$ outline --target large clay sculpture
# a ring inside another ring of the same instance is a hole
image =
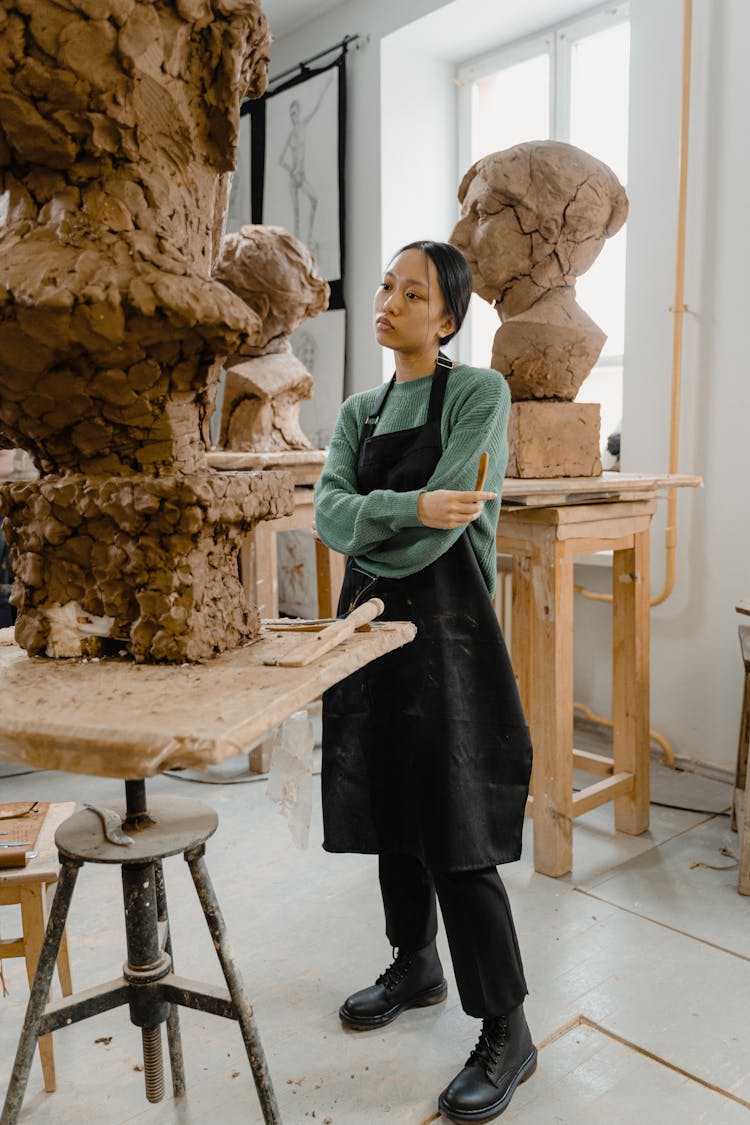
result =
[[[463,214],[451,237],[471,264],[476,292],[494,305],[502,323],[495,336],[490,364],[507,377],[513,401],[509,431],[510,449],[508,475],[527,477],[600,475],[598,405],[573,403],[580,387],[599,356],[606,337],[575,301],[575,281],[596,259],[606,239],[621,229],[627,214],[627,197],[615,174],[605,164],[572,145],[554,141],[527,142],[478,160],[465,175],[458,191]]]
[[[310,449],[311,444],[299,426],[300,401],[313,396],[313,378],[292,351],[289,335],[306,320],[327,308],[330,291],[306,245],[279,226],[248,225],[225,237],[214,275],[223,282],[261,318],[260,338],[247,342],[226,363],[227,372],[222,405],[222,419],[219,443],[224,449],[259,452]]]
[[[140,660],[193,661],[238,644],[258,630],[257,613],[247,608],[237,576],[236,555],[241,540],[256,521],[291,510],[291,481],[283,474],[218,474],[207,467],[203,438],[222,358],[260,334],[260,319],[210,273],[220,245],[230,170],[234,167],[241,97],[263,93],[269,46],[266,19],[252,0],[7,0],[0,14],[0,171],[9,202],[6,225],[0,230],[0,435],[30,452],[42,475],[38,481],[6,485],[0,502],[14,556],[18,641],[31,653],[58,656],[126,651]]]

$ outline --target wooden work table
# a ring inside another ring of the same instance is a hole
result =
[[[121,778],[144,778],[178,766],[205,766],[238,754],[335,683],[372,660],[412,640],[416,630],[410,623],[374,623],[369,631],[356,633],[329,652],[303,668],[270,666],[265,662],[280,659],[307,636],[314,645],[315,634],[266,631],[254,642],[202,664],[175,666],[137,664],[114,660],[88,661],[29,658],[13,644],[0,645],[0,759],[20,761],[42,768]]]
[[[649,638],[650,634],[649,555],[650,526],[657,499],[667,488],[700,486],[699,477],[606,473],[600,478],[505,481],[497,542],[498,553],[512,556],[513,595],[511,624],[512,660],[531,732],[535,755],[528,811],[534,818],[534,864],[537,871],[554,877],[572,870],[573,819],[608,801],[615,801],[615,828],[628,834],[640,834],[649,827]],[[573,749],[573,617],[575,556],[612,551],[612,683],[613,759]],[[599,775],[599,780],[573,793],[573,768]]]

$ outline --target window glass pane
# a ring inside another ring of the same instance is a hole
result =
[[[501,323],[498,315],[494,308],[484,299],[473,293],[471,299],[470,307],[471,343],[471,364],[480,367],[489,367],[492,354],[494,337]]]
[[[623,356],[624,345],[625,290],[626,225],[615,235],[606,241],[596,261],[576,282],[576,298],[579,305],[607,335],[601,356]]]
[[[605,456],[609,436],[614,433],[620,433],[622,419],[623,389],[623,368],[619,366],[602,366],[594,368],[582,385],[576,398],[578,402],[597,402],[601,404],[601,419],[600,446],[602,453],[603,468],[613,468],[612,456]]]
[[[545,53],[507,67],[475,83],[475,105],[472,161],[488,154],[505,149],[521,142],[549,138],[549,94],[550,68],[549,55]]]
[[[570,142],[597,157],[610,166],[623,183],[627,183],[628,94],[630,22],[623,22],[603,31],[582,38],[573,43],[571,50]]]

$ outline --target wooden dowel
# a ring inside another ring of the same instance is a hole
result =
[[[287,667],[302,667],[314,662],[317,658],[327,653],[337,645],[350,636],[359,628],[366,625],[384,611],[384,604],[379,598],[373,598],[359,606],[346,617],[323,629],[315,636],[306,640],[277,661],[278,666]]]
[[[486,452],[482,452],[480,456],[477,478],[476,480],[475,491],[483,491],[489,466],[489,454]]]

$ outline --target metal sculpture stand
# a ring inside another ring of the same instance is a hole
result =
[[[228,940],[224,921],[204,862],[205,842],[219,825],[216,812],[202,802],[179,798],[156,800],[147,808],[145,781],[125,781],[126,800],[122,810],[87,808],[65,821],[56,834],[61,870],[4,1105],[0,1125],[15,1125],[20,1113],[38,1037],[127,1003],[132,1023],[142,1029],[146,1097],[153,1103],[164,1097],[161,1024],[166,1022],[174,1096],[183,1094],[185,1086],[178,1011],[180,1005],[238,1021],[266,1125],[282,1125],[254,1016]],[[51,980],[78,872],[85,862],[120,864],[122,875],[128,957],[121,977],[63,1000],[47,1003]],[[161,859],[182,852],[189,867],[229,991],[174,975],[172,968],[172,948]]]

